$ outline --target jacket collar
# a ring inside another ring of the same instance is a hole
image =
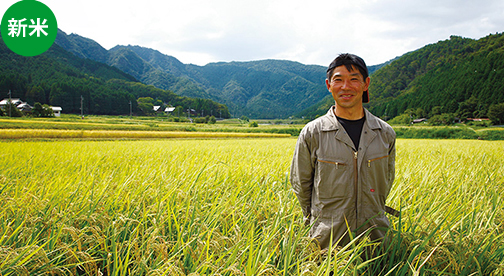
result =
[[[322,131],[333,131],[338,130],[342,127],[340,123],[338,121],[333,111],[334,107],[335,106],[331,106],[331,107],[323,118],[322,121]],[[364,107],[365,116],[366,118],[365,123],[369,128],[373,130],[382,128],[377,118],[373,115],[365,108]]]

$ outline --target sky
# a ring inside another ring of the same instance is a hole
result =
[[[137,45],[157,50],[161,53],[175,57],[185,64],[203,65],[213,62],[247,61],[270,59],[292,60],[305,64],[326,66],[340,53],[353,53],[363,58],[368,66],[380,64],[429,44],[448,39],[453,35],[476,39],[492,34],[504,32],[504,0],[471,1],[463,0],[296,0],[137,0],[39,0],[52,10],[58,22],[58,28],[69,34],[74,33],[94,40],[106,49],[119,45]],[[0,15],[19,0],[1,0]]]

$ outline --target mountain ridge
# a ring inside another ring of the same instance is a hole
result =
[[[199,99],[177,95],[171,91],[161,89],[141,83],[134,77],[115,67],[84,57],[79,57],[93,54],[100,55],[104,58],[102,47],[90,40],[84,40],[77,36],[60,37],[59,42],[74,50],[79,50],[78,54],[72,53],[55,43],[43,54],[32,57],[26,57],[15,54],[0,39],[0,91],[6,96],[8,92],[15,98],[20,98],[32,105],[36,102],[53,105],[61,106],[65,113],[79,113],[103,115],[111,115],[142,114],[151,113],[152,109],[140,107],[137,101],[140,98],[151,98],[153,103],[168,104],[183,110],[191,108],[203,114],[218,114],[224,118],[231,117],[227,106],[208,99]],[[92,44],[84,49],[80,50],[83,44]],[[151,66],[144,63],[145,67]]]
[[[256,118],[286,118],[319,102],[328,94],[325,85],[325,67],[317,65],[306,65],[293,61],[268,59],[264,60],[241,62],[219,62],[211,63],[201,66],[190,64],[184,64],[174,57],[162,53],[156,50],[139,46],[128,45],[126,46],[118,45],[112,48],[104,54],[102,46],[90,39],[64,33],[60,30],[56,42],[69,51],[83,57],[98,61],[106,60],[106,64],[113,66],[133,76],[142,82],[163,89],[170,90],[180,95],[214,100],[227,105],[234,116],[239,117],[243,115]]]
[[[452,36],[448,39],[429,44],[419,49],[405,54],[386,65],[372,75],[369,89],[370,93],[370,102],[365,105],[372,113],[385,119],[403,116],[405,123],[412,118],[433,117],[437,115],[456,118],[463,120],[467,118],[488,118],[491,107],[504,102],[504,33],[497,33],[478,39],[474,39]],[[296,115],[312,118],[324,114],[332,103],[327,99]]]

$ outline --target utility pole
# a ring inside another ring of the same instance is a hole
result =
[[[133,102],[129,101],[130,109],[130,120],[132,116],[132,103]]]
[[[11,99],[11,90],[9,90],[9,117],[11,117],[12,102]]]
[[[83,112],[83,97],[81,94],[81,108],[80,106],[81,112],[81,118],[84,119]]]

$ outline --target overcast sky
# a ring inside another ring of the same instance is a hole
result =
[[[461,0],[310,0],[158,0],[124,0],[120,1],[98,0],[40,0],[53,11],[57,19],[59,28],[68,34],[74,33],[94,40],[107,49],[120,45],[137,45],[154,49],[177,58],[182,62],[203,65],[212,62],[247,61],[269,59],[285,59],[303,63],[327,66],[338,53],[348,52],[359,55],[370,65],[376,65],[440,40],[446,40],[452,35],[478,39],[491,33],[504,32],[504,0],[471,1]],[[18,0],[1,0],[0,5],[1,15]]]

